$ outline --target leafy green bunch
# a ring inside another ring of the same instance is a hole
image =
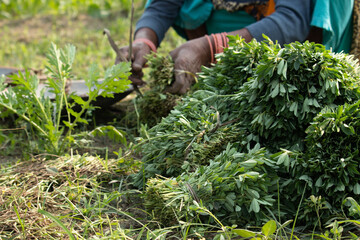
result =
[[[231,224],[249,224],[251,220],[259,221],[264,219],[264,210],[273,206],[274,201],[273,197],[277,190],[276,186],[276,182],[278,178],[274,170],[277,167],[275,163],[268,155],[265,149],[261,149],[259,145],[257,145],[247,153],[239,153],[236,148],[229,144],[226,149],[207,165],[197,168],[195,172],[186,174],[185,173],[176,178],[151,178],[147,183],[145,199],[145,205],[148,210],[153,212],[163,224],[171,224],[177,221],[186,219],[187,221],[198,218],[194,201],[203,206],[210,211],[214,212],[224,222]]]
[[[27,123],[29,127],[36,133],[41,147],[40,151],[45,151],[52,154],[60,154],[74,142],[73,131],[80,123],[87,124],[88,122],[84,117],[84,113],[89,110],[93,109],[92,103],[98,96],[107,97],[113,97],[113,94],[123,92],[128,89],[131,82],[128,78],[130,74],[130,67],[128,63],[121,63],[106,70],[103,81],[99,81],[100,77],[100,73],[99,69],[96,65],[92,65],[89,70],[89,76],[85,79],[85,83],[88,88],[88,98],[85,100],[76,95],[67,93],[67,85],[71,78],[72,63],[74,62],[76,50],[73,45],[68,45],[64,50],[58,49],[56,45],[52,44],[47,57],[48,62],[47,69],[49,73],[49,77],[46,83],[46,88],[53,94],[55,99],[52,101],[47,93],[45,93],[45,87],[39,92],[39,80],[36,75],[31,75],[28,71],[11,76],[13,86],[6,87],[4,83],[0,83],[0,107],[14,114]],[[79,111],[74,110],[77,106],[81,107]]]
[[[280,45],[268,40],[257,44],[249,43],[255,48],[262,48],[263,54],[253,70],[253,74],[243,86],[237,96],[239,113],[242,118],[243,124],[248,127],[251,133],[259,136],[261,144],[274,151],[283,148],[302,148],[302,141],[305,136],[305,130],[316,115],[323,107],[335,104],[342,104],[359,99],[359,71],[357,63],[352,57],[345,54],[335,54],[328,50],[322,45],[308,42],[302,43],[296,42],[280,47]]]
[[[137,178],[137,185],[146,178],[160,174],[166,176],[176,176],[182,172],[181,167],[186,160],[194,164],[206,164],[215,156],[223,150],[227,143],[235,142],[243,146],[259,143],[275,153],[281,148],[292,149],[302,149],[305,130],[309,125],[312,119],[324,106],[337,104],[355,100],[359,98],[358,81],[358,66],[350,56],[343,54],[334,54],[324,48],[324,46],[312,43],[292,43],[283,47],[268,40],[260,43],[255,40],[249,43],[238,37],[230,37],[229,48],[224,50],[223,54],[218,55],[218,63],[212,68],[205,68],[198,85],[205,90],[200,90],[182,99],[180,104],[145,136],[142,148],[144,167]],[[247,152],[244,146],[243,151]]]
[[[199,90],[189,96],[183,98],[180,103],[172,110],[168,116],[142,136],[141,140],[143,144],[141,148],[143,155],[143,169],[135,176],[134,185],[140,187],[144,186],[145,180],[158,174],[165,176],[178,176],[184,171],[192,171],[200,165],[207,165],[211,159],[223,151],[228,143],[235,142],[242,142],[243,130],[240,125],[234,123],[228,108],[230,105],[226,100],[220,101],[215,93],[203,90]],[[184,168],[185,163],[191,164]]]
[[[360,129],[360,100],[355,103],[341,105],[334,108],[324,108],[315,118],[307,130],[306,143],[306,150],[302,153],[293,153],[292,160],[292,166],[290,169],[293,179],[292,185],[289,187],[298,194],[303,190],[304,182],[306,182],[308,195],[320,196],[326,202],[327,208],[334,212],[340,212],[342,203],[346,197],[358,197],[360,193],[360,179],[359,164],[360,160],[359,149],[360,139],[359,135]]]
[[[234,94],[240,91],[243,84],[248,81],[249,78],[253,77],[256,71],[256,66],[268,48],[264,48],[259,42],[255,41],[248,43],[239,38],[231,36],[228,36],[229,40],[229,47],[224,49],[223,53],[217,55],[217,63],[210,68],[204,67],[202,69],[202,73],[200,73],[199,88],[208,90],[216,93],[220,95]]]

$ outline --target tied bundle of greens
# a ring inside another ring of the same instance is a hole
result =
[[[260,143],[274,152],[281,148],[296,149],[301,150],[306,128],[315,116],[323,107],[341,104],[359,99],[359,72],[357,62],[350,56],[343,54],[336,54],[329,51],[322,45],[306,42],[302,44],[297,42],[282,47],[269,41],[260,43],[259,47],[266,50],[262,57],[257,64],[254,75],[241,87],[240,93],[236,98],[238,103],[237,108],[242,118],[243,124],[248,127],[251,132],[260,138]]]
[[[294,43],[287,45],[283,48],[269,40],[260,43],[255,41],[248,43],[237,37],[229,36],[230,40],[228,49],[218,56],[218,63],[211,68],[204,68],[199,83],[201,89],[182,99],[181,104],[177,105],[173,111],[143,137],[144,170],[139,173],[136,185],[141,186],[143,175],[147,178],[159,174],[165,176],[174,176],[179,174],[183,171],[181,167],[186,160],[194,164],[206,165],[212,157],[220,153],[228,143],[236,143],[243,146],[243,151],[246,151],[246,145],[259,143],[275,153],[282,148],[302,150],[305,131],[316,114],[324,107],[354,101],[359,98],[358,84],[359,80],[357,63],[350,57],[344,54],[335,54],[325,49],[322,45],[311,43]],[[204,155],[204,150],[212,155]]]
[[[274,171],[277,167],[275,163],[267,154],[265,149],[260,149],[258,144],[247,153],[240,153],[229,144],[226,149],[207,165],[199,167],[194,173],[184,174],[176,178],[153,178],[148,180],[145,196],[145,204],[146,208],[152,211],[160,222],[171,225],[178,219],[195,219],[199,210],[197,206],[199,204],[204,208],[217,213],[216,216],[222,218],[224,223],[235,224],[249,224],[254,219],[258,221],[262,220],[264,215],[261,211],[270,206],[274,203],[273,194],[276,193],[276,185],[277,177]]]
[[[307,221],[313,221],[316,217],[316,204],[321,205],[323,209],[323,216],[329,216],[341,211],[340,207],[347,196],[357,198],[360,194],[360,177],[359,166],[360,160],[359,149],[360,139],[359,135],[360,131],[360,100],[355,103],[342,105],[331,108],[325,108],[316,116],[311,124],[306,131],[306,150],[302,152],[287,152],[286,154],[291,163],[290,167],[291,179],[288,183],[284,196],[288,197],[289,202],[293,200],[290,196],[298,196],[304,190],[304,182],[307,186],[307,194],[317,196],[316,201],[313,200],[305,206],[306,210],[309,214],[304,216]],[[320,200],[319,196],[322,196]]]
[[[295,189],[292,184],[301,178],[293,178],[292,171],[298,165],[295,159],[298,152],[305,153],[317,150],[309,147],[313,142],[305,143],[306,131],[317,114],[325,107],[332,108],[343,104],[356,102],[359,98],[359,68],[357,63],[350,55],[333,53],[321,45],[307,42],[303,43],[295,42],[282,47],[268,39],[260,43],[254,40],[248,43],[238,37],[229,36],[229,48],[225,49],[223,54],[217,55],[217,64],[210,68],[204,68],[198,85],[201,89],[185,97],[166,118],[143,135],[142,149],[143,157],[143,169],[134,177],[134,186],[145,187],[146,180],[159,175],[170,178],[171,180],[155,179],[149,180],[147,188],[161,199],[148,198],[147,203],[149,210],[164,209],[172,205],[172,201],[177,202],[176,197],[166,199],[164,194],[177,192],[178,188],[169,188],[163,181],[171,181],[181,187],[187,181],[184,175],[201,183],[200,176],[195,176],[200,170],[204,173],[215,168],[221,168],[221,154],[229,143],[240,154],[249,154],[249,150],[258,145],[267,151],[276,164],[268,164],[271,169],[263,172],[271,173],[267,181],[272,183],[279,178],[281,183],[280,191],[284,194],[284,198],[294,202],[280,203],[285,205],[284,209],[295,209],[301,198],[303,192],[308,196],[309,191],[299,191],[305,187],[303,180]],[[206,197],[206,207],[217,212],[219,217],[232,216],[232,212],[222,201],[216,208],[211,205],[220,195],[225,196],[231,193],[225,191],[230,184],[236,185],[236,177],[230,177],[228,182],[221,182],[209,175],[207,185],[217,185],[218,193],[212,190],[212,194]],[[243,216],[249,221],[260,219],[248,214],[250,210],[249,205],[235,205],[241,208],[241,213],[236,213],[234,219],[240,221]],[[272,196],[277,193],[265,187],[259,195]],[[160,212],[159,218],[169,219],[169,214]],[[266,201],[268,209],[273,209],[272,201]],[[238,198],[239,187],[231,190]],[[179,196],[180,206],[185,200]],[[192,186],[195,193],[201,189]],[[358,188],[354,185],[350,190]],[[177,177],[175,181],[172,177]]]

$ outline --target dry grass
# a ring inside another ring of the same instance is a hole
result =
[[[0,178],[0,238],[9,238],[42,239],[46,238],[65,239],[69,237],[57,223],[37,211],[44,210],[54,216],[66,226],[77,238],[85,238],[96,235],[101,236],[106,235],[113,231],[118,231],[124,227],[131,230],[142,225],[130,217],[131,212],[141,218],[146,216],[135,208],[139,205],[138,192],[134,190],[122,189],[130,172],[128,167],[120,164],[125,163],[124,159],[112,159],[106,160],[98,157],[77,155],[63,157],[53,160],[35,160],[24,162],[2,169],[2,174]]]

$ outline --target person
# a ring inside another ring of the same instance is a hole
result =
[[[202,66],[210,66],[214,61],[214,55],[221,52],[227,45],[226,35],[239,35],[248,42],[254,39],[261,41],[264,34],[274,41],[283,44],[307,39],[311,28],[311,22],[318,29],[324,28],[312,18],[313,10],[321,11],[321,2],[329,0],[234,0],[153,0],[147,2],[145,11],[137,23],[134,38],[132,53],[132,72],[134,77],[141,79],[143,75],[142,69],[147,64],[145,56],[158,48],[170,26],[174,28],[180,36],[184,37],[188,41],[170,52],[176,70],[184,70],[175,72],[175,81],[167,91],[177,94],[184,94],[189,90],[194,81],[194,74],[186,74],[186,72],[195,73],[200,72]],[[124,56],[128,57],[130,47],[126,46],[120,49]],[[313,31],[315,36],[319,35],[319,31]],[[322,36],[315,39],[322,42]],[[339,2],[344,0],[331,0]]]

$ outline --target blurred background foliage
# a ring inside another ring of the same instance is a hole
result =
[[[70,43],[76,46],[77,50],[73,73],[75,74],[74,79],[84,78],[87,73],[88,67],[93,63],[98,64],[102,70],[114,64],[115,54],[111,48],[107,40],[102,34],[103,28],[108,28],[119,46],[123,46],[127,45],[129,41],[131,0],[9,0],[0,0],[0,66],[14,67],[19,69],[28,68],[39,70],[44,69],[45,59],[45,55],[52,41],[61,48]],[[176,35],[174,31],[170,30],[161,46],[160,51],[167,52],[181,44],[184,41]],[[134,20],[133,27],[142,14],[146,0],[134,0]]]
[[[112,10],[116,9],[120,9],[124,11],[129,11],[131,7],[131,1],[127,0],[114,0],[116,1],[109,0],[103,1],[105,0],[0,0],[0,18],[10,19],[16,17],[26,17],[35,16],[39,14],[66,14],[75,15],[86,12],[94,17],[98,17],[105,16],[111,13]],[[135,1],[137,4],[137,6],[143,6],[146,2],[145,0]]]

